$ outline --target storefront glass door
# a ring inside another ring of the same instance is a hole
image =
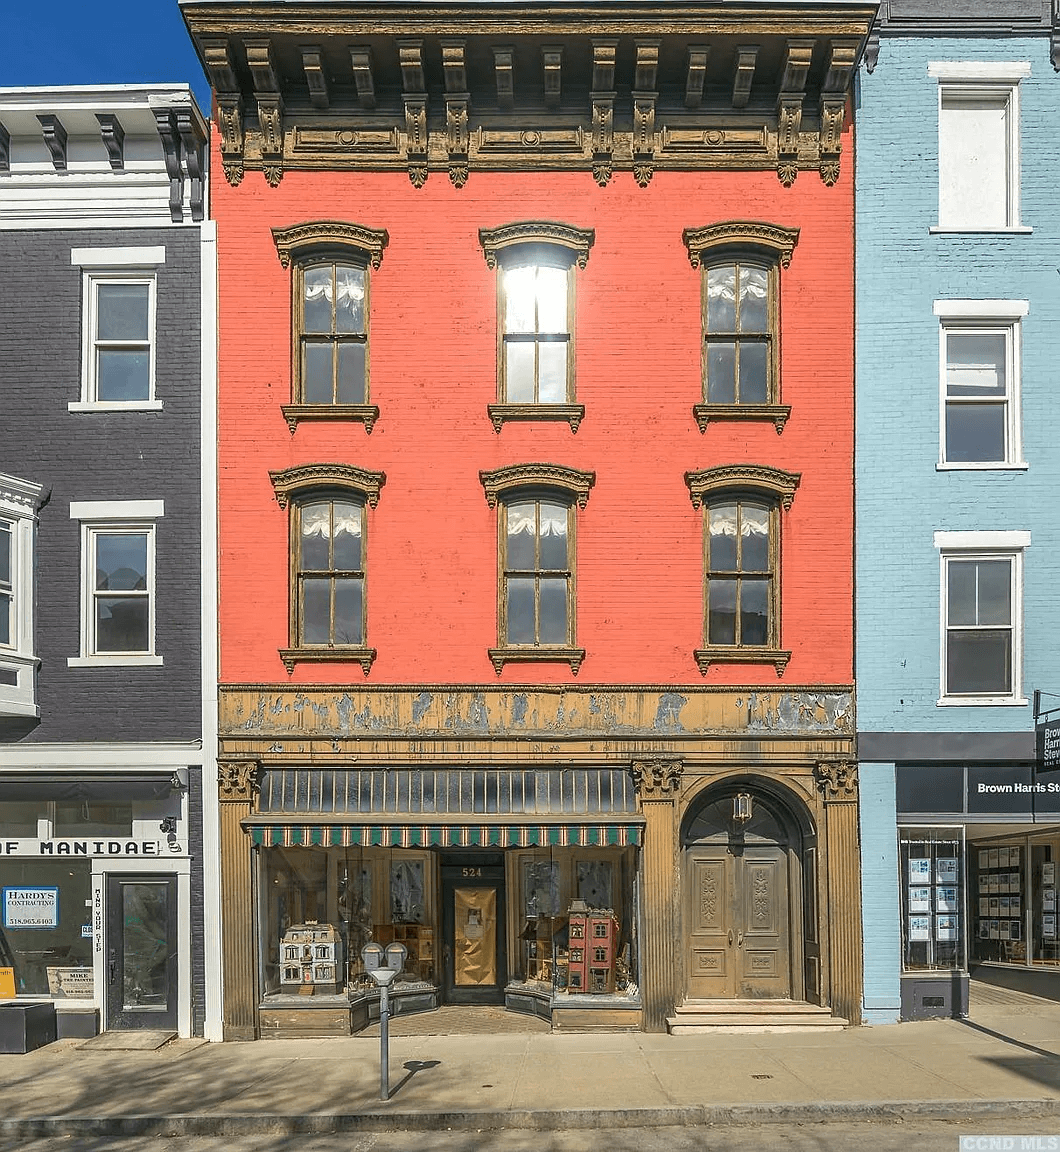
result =
[[[445,1000],[450,1003],[502,1003],[506,974],[504,938],[504,900],[503,869],[480,864],[443,867],[443,943]]]
[[[107,882],[107,925],[106,1016],[108,1029],[175,1029],[177,1024],[178,951],[177,944],[177,882],[175,876],[110,875]]]

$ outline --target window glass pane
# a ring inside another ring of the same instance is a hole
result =
[[[533,643],[535,638],[534,619],[534,578],[520,578],[512,577],[507,579],[507,639],[509,644],[518,644]]]
[[[145,595],[117,598],[96,598],[96,638],[95,651],[100,653],[113,652],[133,653],[149,651],[149,600]]]
[[[503,274],[503,289],[505,297],[505,333],[531,333],[535,331],[535,304],[536,300],[535,281],[536,268],[532,267],[519,267],[506,270]]]
[[[748,505],[743,505],[741,521],[741,570],[745,572],[752,571],[761,572],[769,570],[769,510]]]
[[[568,511],[565,506],[542,502],[540,506],[540,528],[539,561],[542,570],[567,570],[569,565],[567,532],[568,524]]]
[[[976,571],[977,565],[975,561],[960,561],[950,560],[947,565],[947,619],[949,625],[973,625],[977,622],[976,615]]]
[[[947,396],[1004,397],[1006,388],[1006,338],[1003,333],[957,332],[949,331],[946,338],[947,360]]]
[[[745,404],[766,403],[768,398],[767,389],[767,370],[768,348],[765,343],[751,342],[741,342],[739,349],[739,401]]]
[[[729,333],[735,331],[735,299],[736,269],[735,265],[720,265],[707,269],[707,330],[711,333]]]
[[[332,329],[332,301],[333,293],[331,264],[306,268],[303,275],[304,295],[304,331],[312,333],[330,333]]]
[[[947,635],[947,692],[959,694],[998,694],[1011,692],[1011,632],[1006,630],[949,631]]]
[[[12,583],[11,557],[12,551],[12,535],[11,526],[0,522],[0,585],[10,587]]]
[[[542,578],[540,582],[540,643],[545,644],[564,645],[567,641],[568,636],[567,621],[567,579]]]
[[[987,625],[1006,624],[1011,623],[1011,609],[1010,605],[1011,593],[1011,562],[1007,560],[978,561],[978,623]]]
[[[335,571],[359,571],[362,565],[361,556],[362,511],[359,505],[346,502],[335,502],[334,507],[334,529],[333,562]]]
[[[149,286],[145,284],[114,284],[100,283],[97,288],[97,338],[101,341],[124,341],[145,342],[149,340],[148,325]]]
[[[363,643],[363,618],[362,614],[363,592],[363,580],[359,578],[340,578],[335,580],[335,610],[334,643],[339,644],[359,645]]]
[[[327,503],[303,505],[300,510],[301,547],[299,568],[304,571],[326,571],[330,569],[329,556],[329,547],[331,527],[331,506]]]
[[[507,541],[506,564],[508,570],[519,571],[533,571],[535,567],[536,507],[533,502],[507,505]]]
[[[100,590],[125,591],[147,589],[147,564],[148,542],[147,533],[100,533],[95,536],[96,548],[96,588]]]
[[[1006,420],[1005,406],[1001,404],[949,403],[946,407],[946,460],[952,462],[1001,462],[1005,460]]]
[[[305,578],[302,583],[302,642],[308,645],[327,645],[330,641],[330,592],[331,580],[326,578]]]
[[[12,596],[7,593],[0,593],[0,645],[12,645]],[[8,681],[0,681],[1,684]]]
[[[5,800],[0,807],[0,834],[6,838],[23,837],[36,837],[38,833],[38,821],[47,818],[48,808],[46,801],[21,801]]]
[[[168,995],[169,940],[168,935],[169,909],[169,885],[165,883],[141,883],[123,882],[121,886],[122,946],[122,1005],[124,1009],[165,1008]]]
[[[505,400],[509,403],[533,403],[535,398],[534,393],[534,366],[535,346],[534,342],[509,342],[505,344],[506,364],[506,391]]]
[[[365,360],[366,346],[362,343],[344,342],[338,345],[338,361],[337,402],[344,404],[361,404],[365,402]]]
[[[735,343],[718,343],[713,341],[708,344],[707,357],[707,403],[726,404],[736,403],[735,353]]]
[[[709,570],[714,571],[735,571],[737,567],[737,505],[715,505],[710,507],[708,524]]]
[[[96,399],[100,401],[120,401],[141,400],[150,399],[150,350],[99,348],[97,354]]]
[[[561,404],[567,401],[567,355],[568,347],[565,342],[547,342],[538,344],[539,370],[539,402],[543,404]]]
[[[566,333],[568,329],[567,289],[568,281],[568,272],[564,269],[540,267],[537,274],[538,331],[544,333]]]
[[[304,344],[303,401],[308,404],[330,404],[334,402],[333,365],[334,345],[330,342],[312,342]]]
[[[132,835],[132,804],[106,804],[95,802],[57,802],[55,808],[54,836],[117,835]]]
[[[736,580],[710,577],[709,584],[708,644],[727,644],[731,645],[736,643]]]
[[[768,602],[769,582],[765,580],[744,580],[741,585],[740,608],[740,643],[746,645],[766,645],[769,639],[769,611]]]
[[[343,333],[363,333],[365,329],[364,319],[365,279],[365,272],[362,268],[338,265],[336,269],[336,331]]]
[[[739,279],[740,287],[740,306],[739,327],[742,332],[766,332],[768,325],[768,270],[758,267],[741,266]]]

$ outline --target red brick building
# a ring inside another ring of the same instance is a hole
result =
[[[331,8],[288,4],[280,14],[204,0],[183,9],[215,88],[219,266],[220,690],[226,1036],[348,1033],[372,1011],[358,959],[367,939],[404,942],[410,955],[395,994],[405,1009],[488,1000],[545,1016],[557,1027],[696,1027],[765,999],[810,1018],[857,1017],[860,973],[852,684],[853,193],[847,91],[872,11],[864,5],[668,10],[632,2],[601,16],[593,6],[492,8],[487,5]],[[284,984],[280,940],[293,924],[316,921],[336,926],[344,946],[339,992]],[[597,992],[569,988],[573,902],[614,913]]]

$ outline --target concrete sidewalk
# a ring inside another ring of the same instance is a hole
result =
[[[1060,1004],[1004,994],[1000,1002],[982,1004],[968,1021],[929,1021],[824,1034],[570,1035],[533,1032],[496,1035],[392,1035],[390,1101],[379,1099],[379,1039],[369,1038],[227,1044],[175,1041],[151,1053],[80,1048],[81,1041],[63,1041],[23,1056],[0,1055],[0,1135],[208,1135],[421,1129],[556,1128],[754,1123],[907,1117],[1060,1116]]]

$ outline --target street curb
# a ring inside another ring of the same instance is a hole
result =
[[[743,1104],[621,1109],[582,1109],[493,1111],[324,1113],[301,1115],[255,1114],[208,1114],[0,1118],[0,1136],[28,1138],[55,1136],[184,1136],[324,1135],[357,1132],[524,1129],[528,1130],[567,1130],[597,1128],[723,1127],[786,1124],[926,1120],[1060,1116],[1060,1099],[982,1100]]]

